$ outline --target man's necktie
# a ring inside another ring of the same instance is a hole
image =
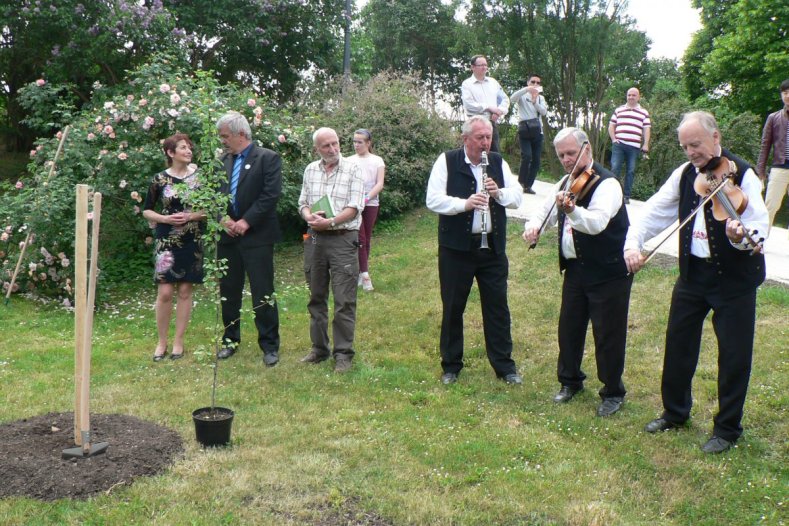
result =
[[[238,185],[241,168],[244,158],[240,155],[236,155],[234,161],[233,170],[230,183],[230,188],[231,204],[234,210],[237,214],[238,210],[236,204],[236,193]]]

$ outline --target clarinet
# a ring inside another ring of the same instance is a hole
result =
[[[487,236],[488,204],[481,211],[480,221],[481,223],[481,240],[480,249],[489,249]],[[489,198],[489,195],[485,185],[487,175],[488,159],[487,152],[483,150],[481,153],[481,158],[480,165],[482,169],[482,187],[481,191],[485,196]]]

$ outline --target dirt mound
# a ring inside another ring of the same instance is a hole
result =
[[[3,475],[3,482],[0,486],[0,497],[23,496],[46,500],[65,498],[83,499],[131,483],[137,477],[154,475],[163,472],[183,450],[182,438],[175,431],[126,415],[91,414],[91,443],[108,442],[109,446],[105,453],[88,458],[62,460],[62,450],[74,447],[74,413],[50,413],[0,425],[0,445],[6,450],[0,457],[0,471]]]

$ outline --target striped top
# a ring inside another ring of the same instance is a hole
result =
[[[615,125],[615,134],[616,140],[622,143],[636,148],[640,148],[643,134],[643,128],[651,126],[649,114],[639,103],[635,108],[630,108],[626,104],[617,108],[611,116],[610,123]]]

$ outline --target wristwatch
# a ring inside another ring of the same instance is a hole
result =
[[[334,219],[332,219],[330,223],[330,227],[333,228],[335,228],[336,224]]]

